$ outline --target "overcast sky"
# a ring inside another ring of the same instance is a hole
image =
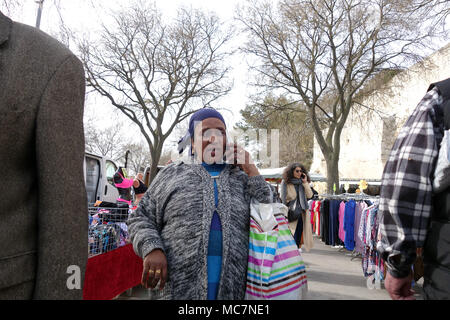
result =
[[[128,3],[128,1],[110,0],[45,0],[41,20],[40,29],[51,35],[56,35],[59,29],[60,19],[54,3],[59,3],[61,15],[66,25],[76,32],[93,33],[100,28],[101,22],[107,23],[105,12],[111,9],[116,9]],[[230,93],[213,104],[214,107],[225,108],[231,110],[222,112],[230,128],[241,119],[239,111],[248,103],[248,95],[251,89],[247,84],[249,80],[247,74],[247,64],[243,56],[238,55],[231,60],[232,73],[231,77],[234,81],[234,87]],[[180,5],[190,6],[214,12],[224,23],[232,23],[235,7],[241,1],[237,0],[155,0],[156,6],[162,11],[163,15],[169,19],[173,16]],[[114,118],[113,113],[114,109],[104,97],[89,95],[86,104],[86,116],[99,118],[98,127],[103,128],[108,126]],[[38,6],[35,0],[23,0],[22,7],[15,8],[9,15],[13,20],[35,26]],[[233,42],[233,47],[242,42],[242,38],[237,37]],[[137,126],[131,125],[139,136]],[[123,114],[120,119],[126,119]]]

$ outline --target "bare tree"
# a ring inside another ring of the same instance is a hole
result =
[[[441,31],[444,36],[448,34],[448,25],[446,21],[450,15],[450,4],[449,0],[399,0],[399,5],[401,5],[403,10],[405,14],[415,16],[419,15],[429,21],[432,26],[438,27],[442,27]]]
[[[251,67],[257,74],[255,85],[265,90],[269,89],[286,93],[300,101],[307,107],[308,113],[315,136],[326,161],[328,190],[332,190],[334,184],[339,185],[339,175],[340,137],[350,112],[357,101],[363,97],[362,93],[366,84],[381,71],[388,69],[396,70],[422,58],[418,53],[423,52],[427,41],[432,35],[435,26],[423,24],[424,18],[420,9],[405,16],[404,6],[407,0],[282,0],[276,8],[268,2],[252,1],[244,8],[239,9],[237,16],[249,38],[243,50],[257,58]]]
[[[92,118],[84,120],[85,138],[85,148],[87,152],[107,157],[115,161],[119,160],[126,153],[122,150],[127,143],[123,137],[122,126],[118,123],[110,126],[105,129],[100,129],[96,127],[95,122]]]
[[[123,165],[125,162],[125,155],[128,150],[129,152],[127,166],[130,175],[134,175],[140,172],[143,173],[145,168],[151,164],[151,156],[149,152],[148,148],[145,143],[136,143],[124,143],[122,146],[121,157],[117,160]]]
[[[19,0],[1,0],[0,3],[0,11],[2,11],[7,14],[9,14],[14,10],[21,5]]]
[[[0,0],[0,12],[11,18],[18,15],[22,10],[23,8],[23,4],[18,0]]]
[[[177,124],[187,118],[192,112],[209,105],[215,100],[229,92],[231,85],[227,78],[229,68],[224,62],[230,52],[225,51],[225,44],[230,40],[231,30],[223,31],[219,20],[216,16],[208,15],[197,10],[180,8],[174,21],[165,22],[156,8],[142,3],[123,11],[114,13],[112,17],[115,23],[104,27],[98,41],[80,41],[79,48],[87,76],[87,84],[110,101],[113,106],[117,108],[137,125],[149,148],[152,162],[151,169],[151,179],[155,176],[164,143]]]
[[[74,26],[67,23],[65,18],[71,13],[68,8],[61,4],[61,0],[51,0],[49,4],[49,0],[44,1],[49,8],[49,10],[54,9],[57,15],[57,19],[52,22],[53,28],[50,30],[48,30],[49,34],[57,39],[65,45],[71,50],[75,50],[77,39],[77,32],[74,31]],[[77,0],[77,3],[80,8],[83,7],[87,10],[95,12],[100,12],[105,11],[101,1],[87,0]]]

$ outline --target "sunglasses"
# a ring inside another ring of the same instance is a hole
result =
[[[295,170],[296,173],[302,173],[302,170]]]

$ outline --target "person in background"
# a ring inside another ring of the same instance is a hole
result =
[[[312,200],[317,200],[319,199],[319,195],[318,190],[317,192],[314,188],[314,185],[311,181],[310,184],[309,183],[312,193],[313,193]],[[307,181],[310,181],[310,178],[308,174],[308,178],[309,180]]]
[[[310,186],[311,181],[308,175],[306,168],[300,163],[292,163],[283,171],[280,195],[282,203],[286,205],[289,209],[289,213],[288,218],[289,222],[289,226],[294,236],[294,239],[300,249],[301,247],[301,242],[303,230],[303,224],[305,220],[305,214],[308,209],[308,200],[313,198],[313,193]]]
[[[243,299],[245,295],[248,259],[250,207],[250,201],[252,197],[263,203],[272,203],[270,186],[259,173],[249,153],[240,147],[227,142],[225,119],[215,109],[205,108],[193,113],[189,122],[189,129],[184,142],[189,141],[189,161],[178,160],[168,165],[156,176],[135,212],[131,213],[128,222],[130,237],[136,254],[143,258],[143,272],[141,282],[146,287],[155,288],[159,282],[159,290],[150,291],[153,298],[187,300]],[[236,163],[233,159],[243,159]]]
[[[436,171],[440,164],[440,152],[450,152],[450,142],[444,142],[448,135],[450,127],[450,79],[432,84],[401,130],[395,142],[383,172],[380,199],[380,225],[382,238],[376,247],[387,266],[385,286],[392,299],[415,300],[414,292],[411,288],[412,278],[412,266],[415,262],[419,248],[423,248],[424,274],[423,290],[425,299],[450,299],[450,182],[448,173],[441,176]],[[448,157],[445,162],[448,171]],[[441,186],[441,179],[445,183]]]
[[[138,205],[140,201],[144,195],[148,188],[147,187],[143,181],[143,173],[139,172],[136,176],[133,181],[133,188],[135,196],[135,205]]]

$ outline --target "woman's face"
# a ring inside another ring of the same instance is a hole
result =
[[[218,163],[222,163],[226,145],[226,128],[224,123],[220,120],[216,118],[207,118],[202,121],[201,124],[196,126],[194,132],[193,148],[196,154],[203,157],[197,159],[209,164]]]
[[[300,167],[296,167],[293,172],[293,176],[298,179],[300,179],[303,172],[301,168]]]

